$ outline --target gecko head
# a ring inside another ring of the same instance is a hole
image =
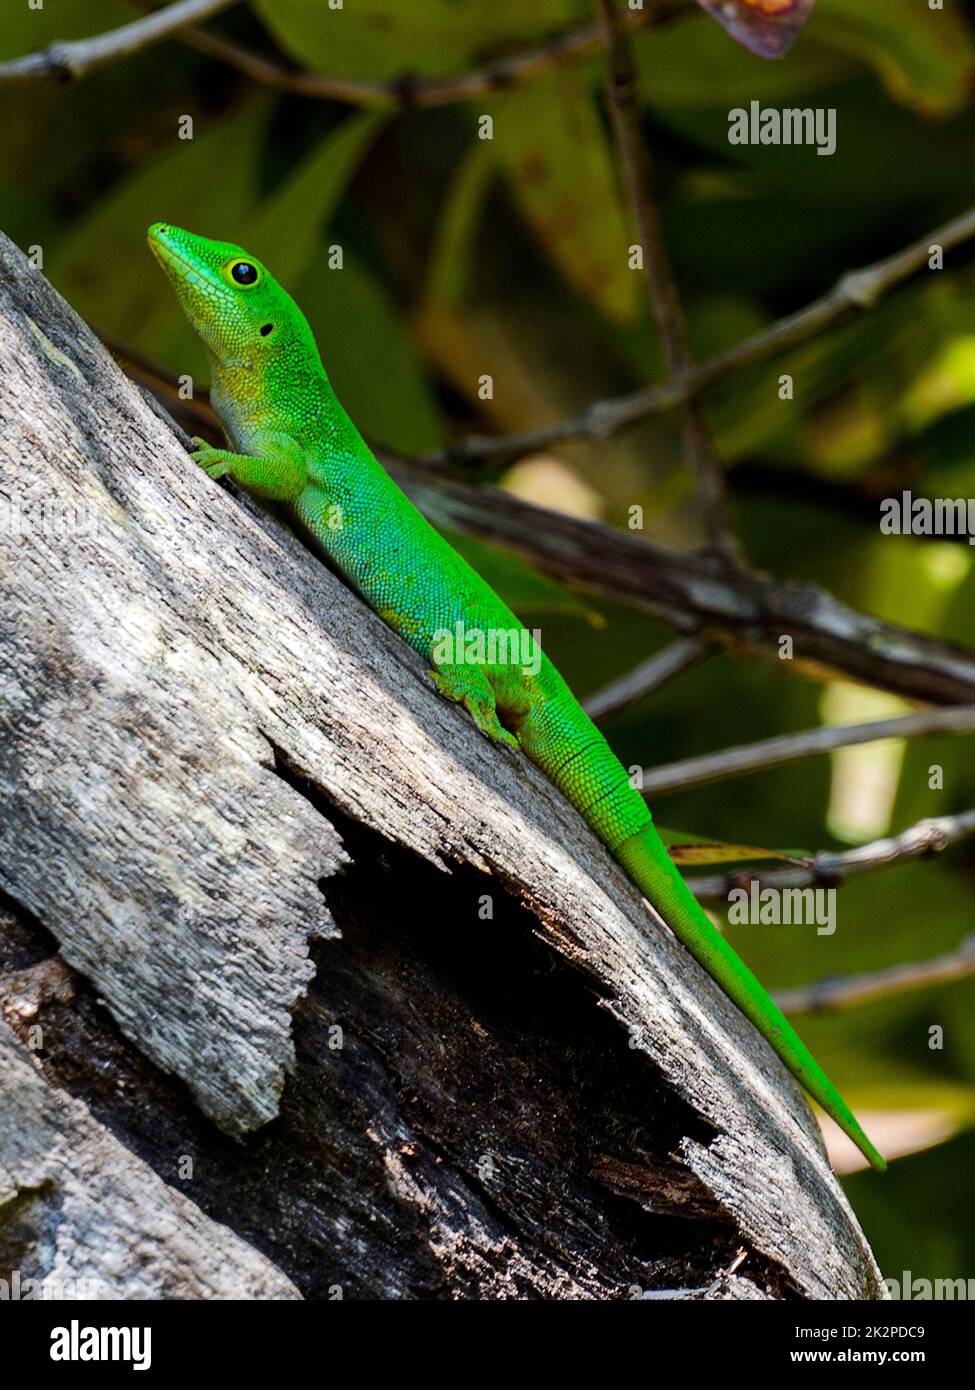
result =
[[[173,285],[176,295],[189,321],[216,360],[222,363],[255,363],[295,335],[312,340],[303,316],[285,291],[258,260],[236,244],[212,240],[162,222],[149,227],[147,243]]]

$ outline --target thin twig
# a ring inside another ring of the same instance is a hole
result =
[[[605,721],[661,688],[679,675],[702,662],[715,652],[714,646],[693,637],[676,640],[638,666],[593,694],[584,704],[585,710],[596,723]]]
[[[718,1293],[747,1259],[747,1251],[739,1249],[730,1265],[719,1272],[712,1282],[706,1286],[683,1289],[670,1289],[650,1290],[643,1292],[642,1299],[647,1300],[675,1301],[680,1300],[701,1300],[709,1298]]]
[[[719,1273],[706,1291],[706,1295],[714,1294],[721,1288],[728,1279],[732,1277],[748,1258],[748,1251],[743,1247],[739,1247],[731,1263]]]
[[[497,59],[477,69],[451,77],[424,77],[412,73],[390,82],[355,80],[296,70],[206,31],[189,30],[180,35],[181,41],[212,58],[236,69],[252,80],[274,89],[307,98],[332,100],[368,108],[428,108],[468,100],[525,82],[565,61],[578,59],[602,48],[606,39],[599,24],[564,31],[545,41]],[[687,0],[657,0],[653,6],[627,12],[624,23],[628,31],[659,25],[687,11]]]
[[[692,876],[687,879],[688,886],[699,900],[718,902],[726,899],[732,890],[751,887],[752,882],[778,889],[835,887],[848,879],[940,853],[953,844],[975,836],[975,810],[954,815],[923,820],[895,836],[887,837],[844,851],[820,851],[808,865],[787,866],[712,876]]]
[[[923,711],[873,722],[834,726],[825,726],[721,750],[715,753],[688,759],[643,771],[643,791],[646,796],[665,794],[817,756],[840,748],[891,739],[939,735],[963,735],[975,732],[975,704]]]
[[[927,960],[907,963],[863,974],[818,981],[811,985],[776,993],[775,998],[781,1009],[791,1015],[826,1012],[852,1008],[881,999],[937,985],[952,983],[975,976],[975,935],[963,940],[955,951]]]
[[[17,85],[46,80],[69,81],[79,80],[95,70],[138,53],[175,34],[187,26],[209,18],[235,4],[238,0],[178,0],[173,4],[148,14],[107,32],[83,39],[54,42],[43,50],[0,63],[0,85]]]
[[[687,366],[669,381],[614,398],[591,402],[580,414],[545,428],[497,437],[474,436],[459,441],[448,449],[416,459],[418,465],[435,469],[451,463],[470,463],[511,458],[576,439],[605,439],[682,403],[748,367],[766,361],[845,321],[857,312],[873,309],[890,291],[928,264],[932,245],[950,251],[975,236],[975,209],[971,209],[891,256],[858,270],[845,273],[829,293],[699,366]]]
[[[614,0],[597,0],[606,38],[609,75],[609,107],[615,139],[644,258],[645,280],[670,380],[693,367],[686,322],[654,195],[650,157],[642,131],[637,76],[628,36],[624,30]],[[729,521],[725,479],[701,405],[695,397],[687,396],[678,405],[685,454],[694,472],[698,498],[709,549],[729,564],[740,565],[740,550]]]

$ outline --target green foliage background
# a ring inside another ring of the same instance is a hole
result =
[[[463,433],[539,426],[662,375],[662,364],[639,279],[625,261],[632,235],[609,140],[599,54],[475,103],[422,111],[371,112],[267,91],[174,41],[71,85],[0,90],[0,226],[23,246],[43,246],[47,274],[88,321],[176,371],[206,374],[198,346],[144,245],[145,226],[159,218],[240,243],[266,259],[306,309],[339,395],[369,437],[410,453],[433,449]],[[975,199],[975,4],[952,3],[940,14],[913,0],[820,0],[808,30],[784,62],[769,65],[741,51],[698,10],[634,40],[664,222],[699,359],[715,354],[828,289],[842,273],[902,247]],[[816,580],[859,608],[975,647],[975,579],[970,546],[880,536],[877,500],[905,489],[932,496],[975,496],[975,278],[971,252],[960,252],[944,274],[922,274],[868,315],[711,391],[707,402],[750,561],[779,575]],[[975,1277],[975,1220],[971,1200],[975,1090],[975,983],[905,995],[837,1016],[800,1020],[803,1034],[854,1107],[885,1112],[902,1138],[933,1117],[950,1138],[896,1163],[889,1177],[852,1176],[848,1190],[888,1275]],[[214,20],[209,29],[329,75],[371,79],[454,73],[593,15],[588,0],[348,0],[340,12],[320,0],[253,0]],[[664,824],[735,842],[827,847],[975,805],[971,742],[942,739],[852,765],[862,805],[852,805],[841,762],[815,761],[671,797],[657,809]],[[865,878],[842,888],[834,937],[795,927],[734,928],[734,940],[768,986],[782,987],[946,952],[972,930],[973,850],[962,847],[939,860]],[[879,715],[897,702],[815,684],[780,670],[721,655],[614,722],[607,731],[626,763],[656,763],[841,717]],[[634,502],[645,507],[649,537],[680,547],[698,542],[694,504],[673,421],[664,417],[603,445],[572,445],[501,476],[501,482],[550,505],[577,505],[620,525]],[[471,556],[543,632],[549,651],[582,696],[644,658],[669,636],[637,614],[581,601],[481,548]],[[0,0],[0,60],[131,20],[132,8],[106,0],[50,0],[37,12],[20,0]],[[839,151],[729,146],[728,109],[751,102],[837,108]],[[796,401],[778,400],[777,377],[795,375]],[[494,401],[477,399],[480,373],[494,375]],[[478,117],[493,115],[495,139],[477,139]],[[928,767],[943,764],[944,789],[929,790]],[[331,244],[343,245],[344,270],[328,268]],[[928,1048],[931,1027],[944,1028],[944,1050]],[[193,116],[194,139],[177,138],[184,115]]]

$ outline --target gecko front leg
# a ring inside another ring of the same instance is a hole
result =
[[[232,477],[250,492],[265,499],[293,503],[305,488],[307,481],[307,465],[303,451],[287,436],[269,436],[261,441],[260,454],[241,454],[213,447],[200,438],[194,437],[193,459],[211,478]]]

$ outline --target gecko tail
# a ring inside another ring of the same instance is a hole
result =
[[[546,667],[542,674],[547,698],[533,702],[516,729],[521,746],[573,803],[674,934],[768,1041],[791,1073],[854,1142],[876,1170],[886,1169],[885,1160],[863,1131],[852,1112],[765,989],[713,925],[681,877],[655,827],[645,802],[630,784],[626,772],[604,738],[572,697],[554,668]]]
[[[849,1136],[877,1171],[885,1171],[887,1162],[866,1135],[848,1106],[783,1014],[753,974],[710,921],[673,864],[654,826],[648,825],[615,849],[615,857],[670,929],[752,1023],[759,1029],[796,1079]]]

